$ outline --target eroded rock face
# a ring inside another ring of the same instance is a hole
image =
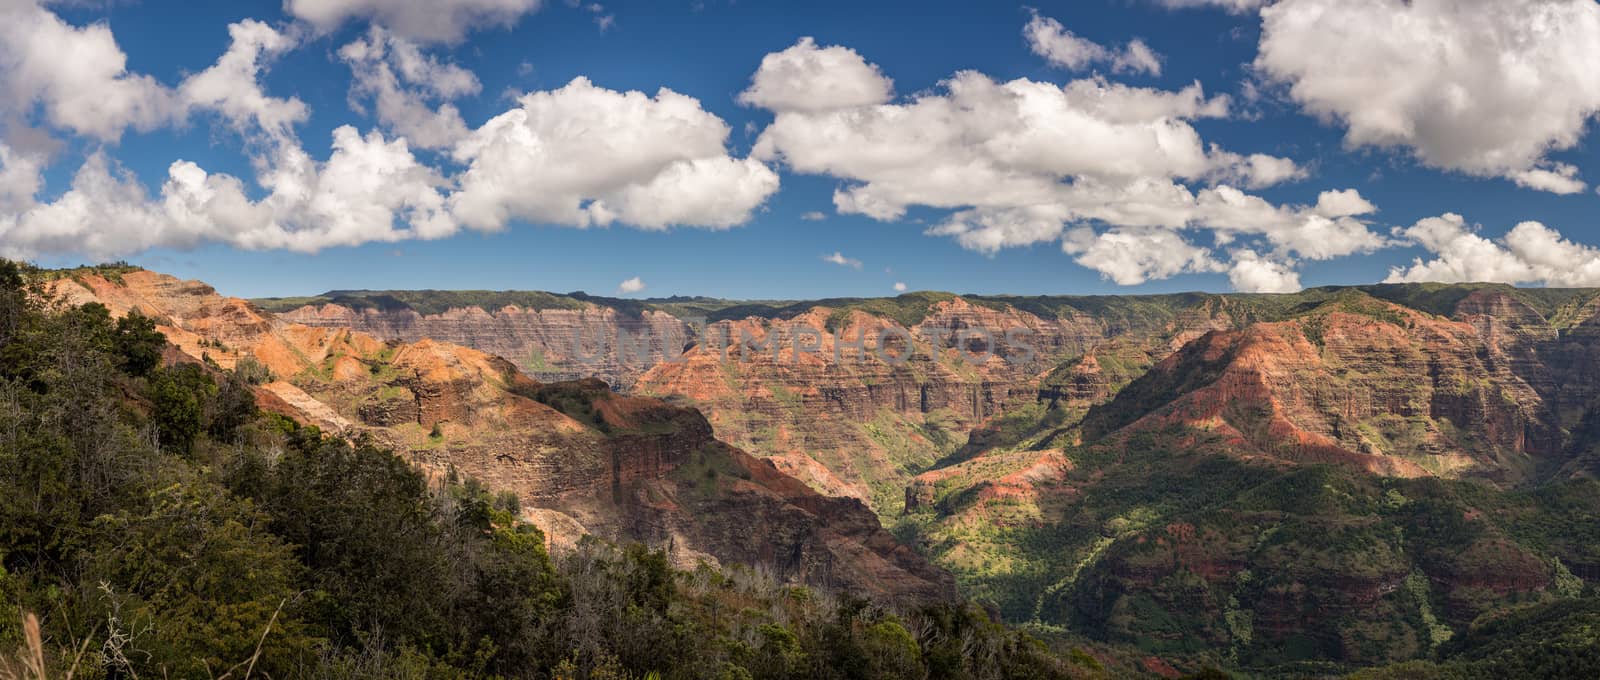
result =
[[[600,380],[545,385],[534,395],[537,400],[562,407],[605,433],[612,467],[602,486],[571,494],[552,505],[591,531],[670,546],[681,567],[692,568],[697,562],[760,564],[783,577],[803,582],[922,599],[950,598],[954,593],[953,579],[886,533],[870,510],[854,499],[823,497],[771,464],[717,440],[705,418],[696,410],[667,405],[659,400],[615,394]]]
[[[902,600],[952,597],[952,578],[893,540],[867,508],[852,500],[825,498],[771,466],[717,440],[709,423],[696,411],[649,398],[617,395],[599,380],[546,385],[532,380],[506,359],[439,340],[387,341],[339,326],[309,327],[266,313],[245,301],[220,297],[208,286],[148,272],[133,272],[116,282],[93,276],[58,281],[56,291],[71,303],[102,302],[118,315],[135,308],[154,319],[186,361],[210,360],[227,369],[249,358],[268,367],[276,378],[257,389],[261,407],[340,434],[371,436],[434,475],[453,471],[481,479],[489,489],[513,491],[557,545],[573,543],[575,532],[666,547],[680,564],[691,567],[699,561],[754,564],[797,582],[843,587]]]
[[[1378,290],[1312,291],[1293,299],[1204,296],[1124,304],[1084,299],[1057,306],[1021,299],[1009,306],[957,298],[941,301],[908,326],[882,314],[818,306],[779,316],[756,316],[720,322],[692,342],[682,362],[660,362],[637,376],[631,391],[701,408],[717,436],[768,459],[779,469],[825,494],[858,498],[884,516],[931,513],[961,541],[931,546],[941,563],[965,569],[988,563],[1004,566],[1015,546],[986,542],[982,528],[1044,526],[1093,488],[1056,474],[1064,469],[1044,454],[1100,442],[1134,442],[1177,429],[1186,433],[1176,444],[1256,463],[1291,466],[1321,463],[1401,477],[1481,477],[1499,484],[1600,470],[1600,323],[1592,294],[1536,310],[1522,294],[1504,288],[1481,287],[1456,290]],[[957,361],[951,329],[1016,328],[1028,330],[1036,361],[1006,362],[1010,348],[996,345],[1001,360],[977,367]],[[832,342],[880,328],[940,341],[901,366],[873,360],[869,343],[863,361],[835,358]],[[711,336],[777,340],[779,354],[722,352]],[[818,352],[795,353],[792,341],[804,326],[830,331]],[[1030,418],[1043,418],[1031,435],[1013,432]],[[1384,301],[1419,295],[1416,307]]]
[[[1161,349],[1114,339],[1063,365],[1044,381],[1038,404],[976,432],[967,449],[909,484],[907,504],[935,561],[957,573],[967,594],[994,599],[1008,616],[1057,622],[1101,639],[1132,642],[1164,654],[1199,648],[1225,651],[1245,663],[1296,658],[1378,663],[1421,656],[1486,613],[1522,603],[1569,597],[1600,577],[1586,545],[1552,537],[1586,533],[1600,499],[1592,482],[1569,478],[1593,473],[1595,388],[1594,311],[1593,295],[1573,293],[1548,316],[1504,289],[1440,292],[1450,298],[1447,318],[1352,291],[1337,291],[1276,318],[1208,332],[1161,359]],[[1539,492],[1495,492],[1537,484]]]
[[[461,344],[519,360],[519,367],[534,377],[598,376],[625,391],[666,398],[704,410],[720,438],[763,456],[822,493],[857,498],[888,514],[897,513],[905,480],[963,442],[969,429],[1013,406],[1035,399],[1037,378],[1062,354],[1076,354],[1104,339],[1108,325],[1082,314],[1047,320],[1031,314],[976,305],[958,298],[937,304],[917,326],[909,327],[859,312],[840,320],[826,307],[784,321],[754,317],[697,328],[667,314],[648,310],[635,317],[599,305],[580,310],[458,309],[425,316],[409,309],[354,309],[332,304],[291,310],[284,318],[314,327],[355,329],[408,343],[424,337]],[[937,359],[927,347],[901,366],[881,360],[875,352],[881,334],[904,334],[937,347]],[[803,328],[823,331],[819,351],[795,353],[794,341]],[[991,355],[982,365],[959,361],[957,341],[964,340],[970,356]],[[837,358],[833,339],[857,340],[867,338],[861,347],[841,347]],[[767,348],[768,337],[782,349],[776,359]],[[759,348],[744,349],[747,338]]]
[[[1481,335],[1483,325],[1493,330],[1499,321],[1473,323],[1442,319],[1388,303],[1373,301],[1363,313],[1337,311],[1206,335],[1164,360],[1086,418],[1083,431],[1090,440],[1126,433],[1185,426],[1216,433],[1244,455],[1263,455],[1298,463],[1335,462],[1391,476],[1482,476],[1509,484],[1531,478],[1541,461],[1561,457],[1560,431],[1539,392],[1522,377],[1493,334]]]
[[[354,309],[334,303],[299,308],[283,313],[284,320],[314,328],[348,328],[386,339],[413,342],[430,339],[472,348],[506,358],[530,376],[545,382],[597,377],[622,390],[629,390],[641,374],[668,356],[678,354],[693,335],[688,323],[663,312],[646,311],[637,316],[593,304],[579,310],[559,309],[540,310],[511,306],[490,310],[473,307],[451,309],[443,313],[424,315],[410,309]]]
[[[773,459],[779,468],[826,494],[851,496],[869,504],[883,516],[897,516],[905,503],[904,487],[911,477],[965,445],[971,431],[996,417],[1039,399],[1041,379],[1063,358],[1081,355],[1127,329],[1076,311],[1048,319],[1013,308],[997,309],[956,298],[933,305],[925,319],[910,327],[860,311],[842,312],[821,306],[787,320],[752,318],[713,325],[708,333],[733,342],[696,344],[680,362],[659,364],[641,376],[635,390],[693,404],[706,412],[721,438]],[[1225,321],[1200,312],[1150,332],[1164,348],[1170,336],[1186,336]],[[904,337],[913,338],[918,351],[904,362],[885,361],[876,351],[880,337],[896,348]],[[755,338],[758,344],[773,336],[782,349],[776,358],[765,352],[721,351],[723,344],[737,347],[739,338]],[[815,353],[795,353],[793,338],[805,328],[826,330]],[[867,337],[865,350],[850,345]]]
[[[656,310],[630,315],[593,304],[580,310],[460,309],[425,316],[409,309],[353,309],[333,304],[291,310],[285,318],[321,327],[348,327],[407,342],[423,336],[461,343],[508,357],[538,357],[518,365],[533,376],[597,375],[626,392],[665,398],[704,411],[719,438],[765,458],[823,494],[858,498],[884,517],[897,517],[904,503],[904,486],[913,476],[965,446],[970,433],[996,417],[1037,401],[1042,393],[1074,388],[1068,383],[1041,384],[1061,362],[1116,343],[1101,355],[1107,368],[1101,376],[1093,358],[1081,363],[1080,409],[1137,376],[1133,373],[1209,331],[1237,327],[1251,317],[1247,306],[1224,297],[1197,295],[1145,307],[1112,308],[1085,301],[1085,312],[1066,304],[1025,312],[1023,306],[953,297],[935,302],[913,323],[851,309],[817,306],[780,316],[751,316],[698,327]],[[918,349],[906,362],[886,361],[877,353],[880,338],[911,339]],[[577,362],[576,348],[598,337],[610,340],[596,365]],[[619,348],[616,338],[651,338]],[[816,351],[795,352],[797,342]],[[648,352],[628,351],[648,344]],[[822,331],[815,340],[805,333]]]
[[[722,321],[701,330],[658,310],[629,315],[598,305],[576,310],[460,309],[424,316],[408,309],[356,311],[334,305],[294,309],[290,317],[319,325],[364,328],[388,337],[443,336],[509,356],[539,357],[519,366],[565,376],[586,372],[571,357],[578,339],[633,334],[656,339],[644,363],[614,351],[602,354],[598,374],[631,393],[655,396],[702,409],[719,437],[765,458],[824,494],[858,498],[888,518],[904,507],[904,485],[942,459],[964,460],[990,444],[984,438],[997,418],[1043,401],[1075,423],[1157,362],[1194,343],[1238,344],[1243,356],[1187,400],[1175,418],[1211,423],[1239,441],[1273,442],[1274,455],[1304,461],[1339,461],[1391,474],[1480,474],[1507,482],[1533,475],[1583,441],[1600,441],[1600,366],[1600,328],[1594,299],[1578,295],[1543,314],[1512,289],[1491,286],[1439,291],[1379,287],[1372,294],[1398,299],[1412,296],[1447,319],[1351,291],[1397,323],[1381,323],[1369,313],[1336,317],[1333,327],[1292,327],[1304,310],[1264,298],[1194,295],[1160,299],[1014,299],[1004,303],[951,296],[932,305],[912,323],[855,309],[795,306],[790,313]],[[877,336],[880,329],[938,347],[895,366],[873,357],[874,340],[835,356],[834,340]],[[1048,445],[1075,445],[1131,423],[1101,415],[1059,433]],[[990,343],[968,338],[968,345],[995,353],[987,364],[959,362],[954,331],[989,330]],[[820,352],[795,353],[792,343],[803,327],[825,330]],[[748,337],[758,344],[775,337],[780,354],[726,348]],[[1308,291],[1300,305],[1338,304],[1342,291]],[[1144,415],[1146,406],[1125,399],[1105,412]],[[1598,449],[1566,466],[1590,470],[1600,458]],[[1021,334],[1031,358],[1004,340],[1008,330]],[[1146,392],[1180,395],[1185,386],[1162,383]],[[679,361],[676,341],[658,341],[682,336],[687,351]],[[1242,334],[1201,339],[1215,331]],[[1391,377],[1428,376],[1421,382]]]

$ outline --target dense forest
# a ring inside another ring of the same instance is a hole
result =
[[[491,494],[470,478],[427,478],[393,454],[363,441],[346,441],[257,410],[251,385],[266,376],[248,363],[228,372],[211,365],[166,361],[166,342],[153,320],[134,314],[116,320],[98,303],[72,307],[48,300],[35,270],[0,262],[0,468],[0,651],[0,678],[272,678],[1022,678],[1094,675],[1098,663],[1084,655],[1057,657],[1036,640],[996,624],[980,609],[949,604],[904,610],[838,593],[786,585],[752,569],[676,571],[660,551],[590,542],[553,560],[537,527],[518,521],[516,497]]]

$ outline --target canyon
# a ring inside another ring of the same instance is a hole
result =
[[[459,299],[483,298],[495,304],[537,294],[536,306],[454,307],[423,292],[333,292],[321,298],[256,301],[293,322],[311,327],[346,328],[406,342],[429,338],[458,343],[502,356],[538,359],[518,364],[529,376],[600,377],[623,393],[655,396],[705,412],[719,438],[760,455],[824,494],[857,498],[888,519],[899,515],[909,478],[964,445],[971,430],[997,415],[1038,399],[1040,379],[1059,363],[1115,338],[1131,337],[1169,352],[1206,331],[1241,324],[1239,307],[1221,296],[1182,296],[1086,313],[1055,299],[1041,302],[1053,311],[1035,314],[1003,301],[938,294],[914,294],[890,302],[857,300],[763,304],[696,299],[639,302],[546,294],[459,293]],[[917,351],[904,362],[888,362],[876,355],[877,338],[912,338]],[[818,336],[815,352],[796,351],[796,337],[813,330]],[[985,337],[960,338],[962,332],[989,334]]]
[[[886,299],[746,303],[690,298],[635,302],[541,293],[395,292],[372,294],[391,316],[402,302],[418,317],[449,316],[462,338],[493,332],[461,325],[512,307],[588,314],[590,331],[535,327],[544,342],[607,329],[619,317],[688,336],[619,347],[609,376],[581,376],[605,351],[535,365],[430,337],[385,338],[334,323],[293,322],[313,310],[324,319],[371,307],[359,300],[292,305],[290,315],[189,282],[121,264],[66,270],[17,269],[6,310],[24,310],[6,353],[15,466],[8,510],[21,526],[41,507],[53,512],[7,543],[6,598],[30,554],[46,556],[56,517],[87,509],[91,531],[192,526],[195,515],[159,500],[172,479],[226,492],[237,514],[239,531],[268,520],[285,533],[261,546],[306,555],[306,566],[403,543],[412,532],[383,528],[422,505],[372,503],[392,485],[440,505],[415,519],[480,547],[510,548],[572,573],[576,589],[605,554],[639,561],[637,592],[719,593],[710,622],[828,608],[893,615],[916,640],[963,620],[1013,650],[1047,652],[1070,668],[1067,677],[1179,676],[1211,668],[1264,676],[1441,677],[1432,667],[1578,661],[1560,645],[1588,640],[1600,583],[1600,470],[1597,460],[1600,292],[1478,285],[1330,287],[1289,295],[1187,295],[1115,298],[1001,298],[924,293]],[[66,486],[26,481],[50,460],[49,470],[146,483],[116,495],[156,505],[112,516],[90,483],[79,507],[28,495]],[[498,620],[536,624],[546,619],[533,608]],[[467,577],[493,579],[504,573],[482,561]],[[660,609],[668,622],[691,606],[681,599]],[[177,543],[176,565],[194,539],[159,531]],[[327,535],[367,536],[331,550]],[[362,563],[352,585],[384,570]],[[111,551],[147,540],[103,539]],[[270,618],[275,595],[253,614]]]
[[[439,339],[510,357],[538,357],[518,365],[529,375],[599,376],[622,393],[658,397],[703,411],[719,438],[764,457],[823,494],[858,498],[889,520],[904,511],[906,485],[973,442],[973,433],[1010,414],[1048,404],[1054,418],[1085,421],[1066,435],[1073,443],[1136,424],[1150,403],[1181,398],[1190,410],[1167,419],[1217,420],[1238,437],[1292,441],[1302,461],[1341,461],[1391,475],[1490,476],[1508,484],[1538,476],[1565,444],[1562,433],[1584,428],[1594,394],[1579,387],[1594,365],[1589,343],[1595,304],[1593,291],[1527,293],[1503,287],[1377,287],[1316,290],[1294,296],[1188,295],[1111,298],[1016,298],[915,294],[893,299],[773,303],[673,299],[636,301],[540,294],[540,307],[450,307],[419,292],[355,292],[292,301],[260,301],[289,320],[312,327],[348,328],[395,340]],[[876,338],[911,337],[919,351],[901,363],[875,356]],[[1270,402],[1273,412],[1247,424],[1250,414],[1217,410],[1246,396]],[[1155,373],[1113,407],[1111,397],[1154,365]],[[814,351],[799,351],[809,334],[816,335]],[[977,345],[987,361],[971,361]]]
[[[889,299],[746,304],[697,298],[642,302],[524,293],[498,295],[532,304],[479,307],[483,294],[385,293],[290,305],[223,297],[204,284],[138,270],[107,274],[90,270],[54,279],[54,297],[152,317],[171,344],[166,360],[263,375],[254,389],[261,408],[322,430],[390,447],[433,478],[464,476],[517,496],[523,518],[543,529],[549,548],[566,551],[591,537],[663,547],[677,567],[749,565],[787,581],[904,602],[974,599],[1000,618],[1145,658],[1145,667],[1348,668],[1424,658],[1517,605],[1553,605],[1582,599],[1600,583],[1600,483],[1595,482],[1600,415],[1600,291],[1517,290],[1499,286],[1384,286],[1313,290],[1291,296],[1193,295],[1116,298],[1002,298],[917,294]],[[655,339],[605,350],[580,348],[583,337],[619,333]]]
[[[651,398],[619,395],[598,380],[546,383],[533,381],[504,358],[438,340],[390,341],[351,329],[298,325],[240,299],[223,297],[204,284],[140,270],[108,276],[90,272],[54,280],[51,293],[66,304],[100,303],[119,316],[134,310],[154,320],[171,345],[168,361],[200,363],[221,370],[244,368],[268,375],[255,389],[260,407],[334,434],[374,440],[434,476],[459,475],[476,479],[493,491],[517,494],[525,518],[541,528],[554,549],[569,547],[590,535],[617,542],[641,542],[666,549],[677,566],[740,564],[763,569],[784,580],[907,601],[947,600],[954,595],[952,579],[882,529],[874,515],[857,500],[822,496],[763,461],[718,440],[700,413]],[[749,532],[750,521],[758,521],[765,531]]]
[[[668,328],[648,357],[605,354],[600,375],[625,398],[652,398],[703,412],[715,436],[759,457],[822,496],[858,499],[907,543],[956,576],[963,595],[988,604],[1007,620],[1032,622],[1173,658],[1197,655],[1240,667],[1268,667],[1290,661],[1376,664],[1424,656],[1513,602],[1551,602],[1577,596],[1600,581],[1600,558],[1590,518],[1600,511],[1600,387],[1600,290],[1517,289],[1498,285],[1383,285],[1308,290],[1298,294],[1016,298],[921,293],[891,299],[756,303],[691,299],[627,301],[551,296],[563,309],[428,307],[389,292],[262,303],[305,325],[380,333],[441,334],[517,356],[542,356],[542,370],[582,372],[560,352],[584,335]],[[916,352],[903,361],[886,361],[853,345],[866,337],[912,337]],[[1021,328],[1027,351],[993,338]],[[956,335],[952,329],[987,329],[988,340]]]

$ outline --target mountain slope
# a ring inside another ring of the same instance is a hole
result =
[[[997,625],[978,608],[947,603],[871,602],[854,593],[821,591],[777,579],[761,568],[675,570],[665,554],[634,543],[622,548],[591,540],[551,558],[537,529],[515,519],[516,499],[455,475],[433,480],[359,431],[352,441],[257,410],[251,386],[265,378],[260,367],[244,360],[231,372],[170,346],[149,318],[133,313],[116,319],[101,303],[59,304],[37,284],[51,275],[0,260],[0,468],[0,677],[77,677],[482,678],[796,678],[800,677],[947,678],[1106,678],[1105,664],[1081,651],[1059,657],[1036,639]],[[600,407],[608,427],[657,434],[683,413],[639,401],[628,407]],[[752,475],[752,483],[801,503],[815,500],[795,481]],[[539,396],[585,415],[569,390],[580,386],[541,388]],[[132,277],[120,299],[141,296],[142,277]],[[116,280],[125,270],[65,274]],[[167,324],[197,322],[205,303]],[[108,290],[102,281],[59,285]]]
[[[259,387],[262,406],[339,434],[370,436],[439,476],[455,471],[480,479],[492,489],[517,493],[527,511],[557,541],[570,544],[582,533],[668,546],[680,565],[725,561],[759,564],[783,578],[899,597],[938,598],[951,595],[950,579],[881,530],[872,514],[858,503],[820,497],[770,466],[716,440],[699,413],[645,398],[619,398],[599,383],[541,385],[520,373],[507,361],[475,350],[436,341],[386,342],[361,332],[291,324],[242,300],[220,297],[206,285],[135,270],[111,279],[92,272],[55,281],[54,292],[71,303],[100,302],[119,315],[133,309],[158,320],[158,327],[188,359],[230,368],[249,362],[261,364],[274,378]],[[746,530],[751,517],[761,517],[772,530],[752,533]]]
[[[1163,654],[1207,658],[1235,667],[1276,668],[1286,662],[1337,663],[1321,671],[1425,656],[1447,639],[1470,629],[1475,619],[1524,602],[1565,600],[1600,582],[1593,545],[1600,490],[1592,478],[1594,386],[1582,377],[1594,371],[1592,299],[1570,298],[1550,318],[1504,290],[1468,290],[1452,296],[1453,320],[1357,291],[1344,291],[1276,319],[1206,334],[1159,361],[1125,342],[1108,343],[1064,364],[1045,380],[1037,403],[976,432],[969,447],[913,481],[904,532],[918,536],[936,562],[954,570],[969,594],[992,601],[1012,620],[1035,620]]]
[[[1085,417],[1082,430],[1088,440],[1180,424],[1217,433],[1240,455],[1262,455],[1294,461],[1341,463],[1392,476],[1459,476],[1472,473],[1512,483],[1530,478],[1541,463],[1555,464],[1561,448],[1559,428],[1537,392],[1512,370],[1505,356],[1483,342],[1474,327],[1359,295],[1285,322],[1255,324],[1242,330],[1214,333],[1197,340],[1160,363]]]
[[[986,420],[1033,399],[1039,378],[1061,359],[1079,355],[1113,337],[1136,333],[1143,341],[1161,337],[1164,352],[1209,329],[1229,327],[1252,314],[1247,305],[1216,296],[1194,295],[1110,302],[1094,299],[991,299],[922,292],[884,300],[849,299],[791,303],[739,303],[727,301],[615,301],[562,297],[557,305],[538,293],[535,306],[451,307],[472,297],[487,305],[518,301],[517,293],[471,295],[419,291],[329,295],[295,307],[304,300],[270,300],[291,320],[320,327],[351,328],[408,341],[425,335],[457,341],[507,356],[529,358],[518,365],[531,375],[597,375],[630,392],[667,398],[704,411],[720,438],[774,462],[822,493],[859,498],[887,518],[899,514],[905,481],[963,444],[969,431]],[[960,361],[955,333],[965,329],[988,331],[996,356],[980,364]],[[878,337],[913,337],[919,351],[901,366],[880,360],[874,352]],[[795,358],[794,341],[803,328],[822,332],[820,351]],[[859,341],[865,332],[866,347],[834,353],[834,340]],[[785,348],[774,356],[769,341]]]
[[[623,390],[667,398],[704,411],[719,437],[773,462],[822,493],[860,498],[888,521],[903,508],[901,488],[939,459],[958,455],[971,431],[1032,404],[1041,390],[1103,389],[1103,385],[1051,383],[1051,378],[1100,380],[1087,364],[1076,379],[1056,368],[1094,355],[1106,361],[1111,382],[1125,382],[1206,332],[1288,321],[1347,303],[1354,297],[1428,318],[1441,317],[1478,328],[1479,342],[1496,352],[1495,363],[1450,360],[1475,381],[1478,368],[1492,369],[1501,388],[1507,370],[1543,396],[1552,377],[1538,375],[1554,350],[1540,345],[1558,336],[1565,352],[1592,312],[1596,290],[1533,290],[1486,284],[1451,286],[1424,284],[1311,289],[1295,295],[1220,295],[992,297],[913,292],[896,298],[773,302],[746,302],[693,298],[624,300],[530,292],[344,291],[318,297],[267,300],[288,317],[313,326],[352,328],[395,339],[443,338],[513,358],[531,376],[599,375]],[[801,326],[824,331],[825,342],[875,328],[916,338],[922,347],[938,346],[938,358],[926,349],[902,367],[872,359],[870,343],[864,361],[837,361],[829,350],[794,361],[760,352],[729,352],[736,360],[722,360],[717,350],[749,338],[758,346],[770,336],[789,346]],[[1031,362],[964,365],[952,360],[956,347],[951,328],[1022,332],[1034,352]],[[1529,436],[1547,438],[1577,427],[1570,415],[1589,412],[1585,404],[1556,404]],[[1477,409],[1471,385],[1463,385],[1460,416]],[[1439,440],[1439,433],[1397,431],[1369,434]],[[1376,341],[1348,351],[1385,353],[1391,349]],[[1416,461],[1377,460],[1370,463],[1398,470]],[[1464,328],[1439,326],[1447,342]],[[1466,461],[1433,456],[1428,461],[1459,466]],[[1378,424],[1380,430],[1411,427],[1397,421]],[[1594,366],[1592,351],[1571,363]],[[1342,445],[1362,451],[1349,432]],[[1351,355],[1348,364],[1375,360]],[[1332,432],[1328,423],[1308,431]]]
[[[978,298],[937,295],[891,299],[727,306],[713,327],[786,346],[805,326],[819,327],[851,338],[871,326],[903,330],[938,349],[900,366],[841,362],[824,352],[727,361],[707,334],[691,342],[684,361],[654,364],[632,387],[705,408],[716,432],[771,458],[813,487],[868,498],[904,537],[956,574],[966,593],[991,603],[1007,618],[1086,635],[1189,667],[1208,664],[1275,672],[1322,674],[1428,656],[1475,624],[1522,603],[1561,603],[1581,597],[1599,580],[1593,530],[1600,492],[1592,481],[1600,436],[1600,304],[1595,291],[1524,290],[1492,285],[1318,288],[1287,296],[1177,296],[1114,298]],[[959,325],[1029,328],[1040,339],[1035,363],[970,367],[955,361],[956,343],[930,341],[936,329]]]

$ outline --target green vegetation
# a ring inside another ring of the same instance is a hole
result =
[[[1351,680],[1461,680],[1513,678],[1600,678],[1600,598],[1591,598],[1561,601],[1519,608],[1475,622],[1467,633],[1448,642],[1433,659],[1406,662],[1355,673]]]
[[[1413,284],[1380,284],[1359,287],[1361,290],[1374,297],[1439,316],[1452,316],[1458,304],[1468,296],[1478,291],[1491,291],[1508,295],[1527,305],[1546,318],[1555,319],[1562,310],[1590,301],[1600,292],[1592,289],[1520,288],[1504,284],[1486,283],[1466,284],[1417,283]]]
[[[938,562],[953,568],[967,593],[996,607],[1008,621],[1027,621],[1171,659],[1262,673],[1320,675],[1422,658],[1430,675],[1378,675],[1373,677],[1555,677],[1530,669],[1587,667],[1580,641],[1593,645],[1600,629],[1564,617],[1546,654],[1484,653],[1486,623],[1533,605],[1533,611],[1597,611],[1593,565],[1600,564],[1600,481],[1579,478],[1521,491],[1500,491],[1479,481],[1385,479],[1342,467],[1285,467],[1242,463],[1220,454],[1226,443],[1182,428],[1068,451],[1070,503],[1038,506],[1023,515],[1004,503],[973,504],[971,482],[1001,474],[986,471],[937,489],[935,509],[900,527],[928,546]],[[967,466],[1022,455],[990,452]]]
[[[344,290],[309,296],[262,298],[251,301],[265,310],[279,313],[310,305],[336,304],[358,310],[411,310],[424,315],[440,314],[453,309],[478,308],[491,311],[510,306],[533,310],[580,310],[592,307],[608,308],[637,318],[647,311],[660,311],[684,318],[728,317],[718,315],[732,307],[743,305],[764,306],[789,304],[780,302],[734,302],[712,298],[679,296],[639,300],[596,296],[581,292],[561,294],[537,291],[436,290]]]
[[[1384,301],[1442,317],[1453,316],[1458,305],[1474,292],[1501,292],[1526,305],[1561,329],[1571,325],[1582,308],[1600,295],[1597,289],[1518,288],[1502,284],[1438,284],[1424,283],[1311,288],[1294,294],[1185,293],[1158,295],[1078,296],[1012,296],[960,295],[968,303],[1000,311],[1014,309],[1048,319],[1093,319],[1116,331],[1164,339],[1179,319],[1197,314],[1232,320],[1235,325],[1281,321],[1336,310],[1395,320],[1394,312],[1381,307]],[[268,311],[283,312],[304,306],[333,303],[360,310],[412,310],[425,315],[472,307],[493,311],[509,305],[536,310],[576,310],[596,306],[636,317],[653,310],[686,319],[703,319],[712,322],[750,318],[788,320],[822,306],[834,310],[825,325],[833,332],[851,312],[860,311],[912,328],[926,319],[934,306],[959,296],[943,292],[913,292],[890,298],[835,298],[812,300],[737,300],[684,296],[642,299],[613,298],[577,292],[562,294],[537,291],[335,290],[316,296],[265,298],[252,301]],[[119,264],[57,272],[52,276],[92,273],[113,277],[137,268]]]
[[[564,309],[581,309],[587,306],[584,301],[576,297],[536,291],[493,291],[471,290],[445,291],[438,290],[386,291],[353,290],[349,291],[331,291],[319,296],[257,299],[255,303],[268,311],[281,312],[307,305],[336,304],[358,310],[370,309],[384,311],[409,309],[425,315],[443,313],[451,309],[476,307],[488,310],[495,310],[512,305],[535,310]]]
[[[595,296],[580,292],[562,294],[534,291],[351,290],[333,291],[316,296],[261,298],[252,301],[267,311],[283,312],[308,305],[336,304],[359,310],[411,310],[423,315],[443,313],[451,309],[474,307],[492,311],[509,305],[536,310],[578,310],[594,305],[637,317],[648,311],[659,311],[683,318],[703,318],[711,322],[752,317],[775,319],[789,319],[821,306],[835,309],[835,319],[830,321],[829,328],[851,311],[858,310],[893,320],[905,326],[914,326],[926,318],[935,304],[956,298],[952,293],[924,292],[909,293],[893,298],[841,298],[810,301],[738,301],[713,298],[680,296],[636,300]],[[973,303],[1003,310],[1007,305],[997,299],[969,298]]]
[[[1163,324],[1172,320],[1181,311],[1224,300],[1228,297],[1197,292],[1167,295],[1130,296],[971,296],[996,304],[1003,304],[1047,319],[1066,318],[1084,313],[1105,320],[1109,323],[1142,326]]]
[[[71,279],[81,281],[83,276],[100,276],[114,283],[121,284],[123,275],[138,271],[143,271],[144,268],[122,261],[62,269],[44,270],[35,269],[29,272],[31,278],[47,281],[61,279]]]
[[[257,411],[248,387],[261,376],[247,365],[231,373],[203,364],[151,365],[143,323],[118,324],[98,305],[70,307],[47,301],[18,266],[0,260],[0,468],[0,673],[31,678],[604,678],[1037,678],[1098,676],[1100,665],[1085,653],[1058,657],[1033,638],[996,624],[981,609],[944,604],[895,607],[779,583],[747,569],[674,571],[663,552],[586,541],[572,553],[552,559],[538,529],[517,520],[518,500],[454,475],[431,482],[400,458],[363,440],[349,441]]]

